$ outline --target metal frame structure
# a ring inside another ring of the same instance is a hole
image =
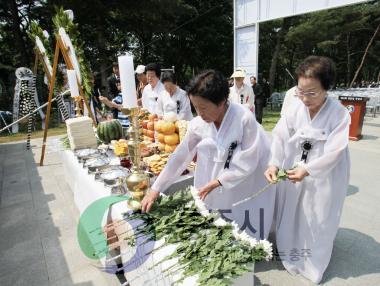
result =
[[[355,4],[367,2],[369,0],[234,0],[234,19],[233,23],[234,39],[234,69],[239,68],[244,68],[247,73],[246,81],[252,75],[258,75],[259,30],[259,23],[271,20],[298,15],[334,8]]]

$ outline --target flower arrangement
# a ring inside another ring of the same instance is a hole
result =
[[[80,35],[78,28],[78,24],[75,24],[69,14],[64,11],[62,7],[56,9],[56,14],[53,18],[54,27],[56,36],[62,26],[70,38],[75,49],[76,56],[79,64],[82,81],[83,90],[86,97],[89,98],[91,94],[92,90],[90,82],[90,72],[91,72],[89,64],[86,60],[83,48],[83,44],[79,41]]]
[[[53,55],[50,49],[50,46],[49,35],[47,31],[42,29],[37,22],[33,21],[31,24],[30,31],[27,33],[29,37],[38,47],[41,53],[50,74],[52,73],[52,68],[51,63]],[[38,44],[41,43],[40,45]]]

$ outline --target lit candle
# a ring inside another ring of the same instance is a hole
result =
[[[78,87],[76,74],[75,70],[67,70],[67,76],[70,89],[71,97],[74,97],[79,96],[79,92]]]
[[[123,107],[129,108],[133,108],[137,107],[137,99],[136,88],[134,68],[133,59],[133,55],[126,55],[118,57],[118,61],[120,76],[121,89],[122,93],[123,103]]]

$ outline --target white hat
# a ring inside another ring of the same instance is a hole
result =
[[[135,73],[137,74],[141,74],[145,73],[145,66],[143,65],[138,65],[136,68]]]
[[[233,74],[232,73],[231,78],[245,78],[246,74],[244,69],[238,68],[237,68]]]

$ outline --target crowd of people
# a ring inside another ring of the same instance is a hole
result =
[[[256,78],[251,78],[253,89],[241,80],[244,74],[242,70],[233,72],[234,86],[229,87],[228,82],[218,71],[208,70],[201,73],[192,80],[187,88],[188,96],[195,109],[198,116],[191,120],[185,138],[171,156],[166,166],[142,201],[142,211],[148,212],[160,194],[170,186],[192,160],[197,155],[197,165],[194,176],[194,186],[209,209],[222,213],[223,217],[236,223],[242,228],[249,220],[251,227],[245,231],[256,239],[266,238],[272,228],[274,234],[278,255],[287,271],[292,274],[300,274],[316,283],[320,282],[329,263],[349,181],[350,163],[348,149],[349,113],[339,102],[327,96],[327,91],[333,86],[335,77],[335,65],[329,58],[312,56],[305,59],[296,70],[298,83],[295,89],[296,96],[284,112],[272,133],[273,137],[271,144],[261,125],[257,122],[253,113],[264,101],[257,100],[255,106],[254,93],[263,94],[262,87],[257,86]],[[245,199],[263,189],[268,183],[275,183],[280,169],[285,169],[288,180],[284,181],[252,200]]]
[[[169,70],[163,71],[158,63],[150,63],[146,65],[138,65],[135,71],[137,86],[136,92],[138,99],[138,104],[152,114],[157,114],[160,119],[167,113],[172,112],[177,114],[178,119],[189,120],[193,119],[192,105],[186,91],[178,86],[175,73]],[[255,115],[257,122],[262,123],[263,110],[269,97],[269,84],[264,80],[260,85],[255,76],[250,77],[250,85],[244,82],[247,73],[242,69],[236,69],[230,77],[229,101],[244,105]],[[107,79],[107,85],[106,94],[101,95],[99,90],[95,89],[94,94],[91,99],[91,105],[98,121],[105,117],[102,106],[106,106],[111,110],[112,118],[119,119],[123,127],[129,127],[129,121],[127,117],[120,112],[122,105],[122,96],[121,92],[119,68],[115,61],[112,68],[113,72]],[[107,118],[110,118],[110,114],[108,114]]]

